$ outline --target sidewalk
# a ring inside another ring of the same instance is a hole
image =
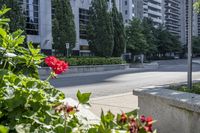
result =
[[[200,65],[200,59],[196,59],[191,62],[199,65]]]
[[[90,109],[90,111],[94,113],[95,115],[100,116],[101,114],[101,110],[103,110],[105,112],[109,111],[109,110],[116,115],[117,114],[123,112],[128,112],[132,111],[136,109],[138,109],[138,100],[137,96],[135,96],[131,93],[127,93],[125,94],[115,95],[102,97],[96,98],[92,98],[90,101],[90,102],[92,106]]]

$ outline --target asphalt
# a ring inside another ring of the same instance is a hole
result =
[[[76,94],[77,90],[84,92],[92,92],[92,96],[91,103],[92,106],[90,110],[99,117],[102,110],[106,111],[111,110],[115,114],[123,112],[128,112],[138,108],[138,102],[136,96],[132,95],[132,91],[134,88],[138,88],[150,86],[174,84],[186,82],[187,78],[187,60],[171,60],[169,61],[158,61],[160,67],[156,70],[141,70],[137,72],[131,70],[131,69],[124,71],[118,71],[110,73],[106,72],[98,74],[83,75],[61,78],[51,81],[51,83],[57,87],[66,94],[66,96],[76,99]],[[193,80],[200,80],[200,65],[197,63],[193,63]]]

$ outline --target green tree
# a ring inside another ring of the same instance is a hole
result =
[[[144,18],[142,22],[143,33],[145,38],[148,45],[148,49],[147,53],[148,55],[155,54],[157,52],[156,39],[154,31],[155,33],[155,29],[152,19],[148,18]]]
[[[147,43],[146,39],[143,33],[143,29],[141,23],[141,21],[139,19],[135,18],[131,21],[130,22],[128,27],[126,27],[127,43],[127,49],[132,53],[136,55],[137,54],[146,54],[147,50],[148,52],[148,47],[149,47]]]
[[[178,37],[174,35],[173,35],[162,26],[161,26],[157,28],[155,32],[156,40],[156,44],[158,48],[159,54],[162,54],[162,56],[165,56],[167,52],[168,53],[179,52],[181,49],[181,44]]]
[[[74,17],[72,11],[71,5],[69,0],[52,0],[53,10],[54,8],[53,22],[53,26],[52,30],[53,34],[53,47],[55,50],[56,54],[66,55],[66,43],[69,43],[70,45],[70,52],[75,47],[76,39],[76,33],[75,28]]]
[[[200,37],[195,37],[195,35],[192,39],[192,42],[193,54],[200,54]]]
[[[20,6],[19,0],[0,0],[0,8],[4,6],[5,6],[12,9],[12,10],[5,15],[6,18],[10,18],[11,22],[10,20],[9,27],[10,31],[13,32],[19,29],[23,30],[24,32],[25,30],[26,24],[26,20],[23,10],[21,8],[21,4]]]
[[[113,56],[117,57],[121,56],[121,55],[124,51],[126,44],[125,28],[123,23],[123,19],[122,15],[118,10],[116,6],[115,0],[111,1],[113,2],[112,15],[113,20],[114,34],[114,45]]]
[[[113,52],[114,45],[113,28],[112,16],[110,12],[108,10],[107,0],[92,0],[91,6],[89,10],[89,23],[87,27],[87,32],[88,38],[87,38],[90,48],[91,51],[97,56],[108,57],[112,56]]]

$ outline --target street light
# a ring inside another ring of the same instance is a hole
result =
[[[191,89],[192,89],[192,20],[193,12],[192,10],[193,0],[188,0],[188,80],[187,78],[188,82],[188,88]]]

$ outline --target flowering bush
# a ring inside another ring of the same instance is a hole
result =
[[[25,37],[21,35],[23,31],[19,30],[13,33],[9,33],[7,29],[9,29],[7,23],[9,20],[2,17],[9,9],[3,9],[0,13],[0,126],[0,132],[5,133],[9,132],[14,133],[108,133],[124,131],[130,133],[153,133],[152,126],[153,121],[151,117],[140,116],[141,118],[134,112],[118,115],[116,121],[113,114],[109,111],[106,115],[102,112],[100,124],[88,124],[86,119],[82,118],[79,118],[77,114],[80,105],[89,105],[89,100],[92,93],[85,93],[77,92],[77,97],[79,104],[76,106],[71,106],[70,103],[64,103],[63,101],[65,97],[63,93],[51,86],[48,80],[58,74],[60,74],[68,69],[68,64],[52,56],[46,58],[40,54],[40,48],[35,49],[30,42],[27,49],[21,46],[23,43]],[[52,72],[49,78],[45,81],[39,80],[38,65],[44,61],[50,67],[52,68]],[[87,123],[83,123],[84,119]]]

